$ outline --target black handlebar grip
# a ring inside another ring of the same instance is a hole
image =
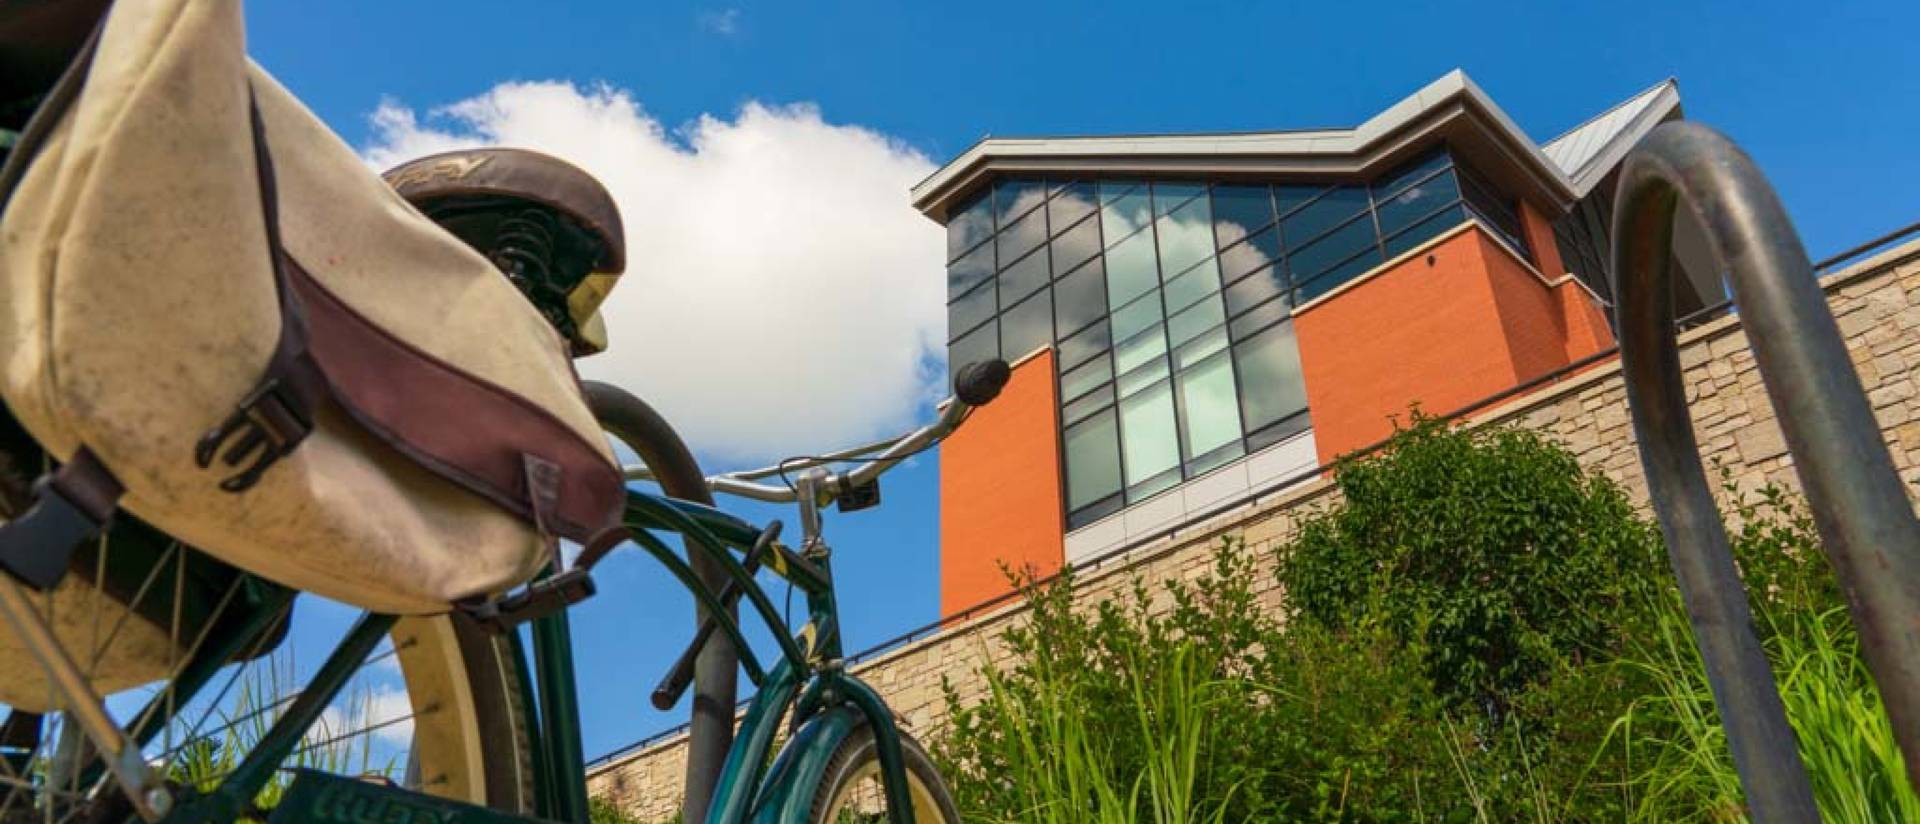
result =
[[[960,368],[954,377],[954,393],[958,400],[972,407],[985,406],[997,397],[1010,379],[1011,369],[1006,361],[998,359],[970,363]]]

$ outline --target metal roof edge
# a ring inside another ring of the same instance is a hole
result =
[[[1354,158],[1390,144],[1391,138],[1431,117],[1457,114],[1448,104],[1462,99],[1522,156],[1531,169],[1558,197],[1573,198],[1575,189],[1573,182],[1464,71],[1456,67],[1351,129],[1163,135],[1126,135],[1048,138],[984,138],[910,189],[911,203],[924,214],[936,219],[964,184],[997,161],[1061,159],[1087,160],[1111,157],[1222,157],[1276,155],[1320,156]]]

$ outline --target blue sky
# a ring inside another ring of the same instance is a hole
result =
[[[1251,130],[1354,125],[1453,67],[1463,67],[1529,133],[1542,141],[1664,77],[1678,77],[1687,117],[1721,128],[1744,146],[1774,180],[1815,258],[1920,218],[1920,54],[1910,39],[1920,27],[1920,3],[1872,3],[1150,4],[854,3],[783,5],[590,2],[531,4],[487,3],[257,3],[250,10],[251,50],[355,147],[393,150],[522,133],[433,114],[435,108],[484,96],[503,83],[553,81],[614,90],[662,129],[667,145],[719,145],[753,136],[743,106],[812,104],[820,121],[894,141],[881,159],[898,165],[877,209],[937,258],[938,232],[915,225],[904,188],[916,163],[943,163],[983,135]],[[588,754],[597,754],[681,720],[646,707],[645,695],[687,635],[690,601],[637,557],[608,563],[598,597],[575,614]],[[851,646],[857,649],[937,617],[937,457],[888,477],[884,508],[830,519]],[[829,359],[764,328],[736,330],[734,316],[715,310],[701,328],[765,340],[763,363],[778,374],[808,374],[804,361]],[[622,294],[684,296],[701,287],[697,276],[649,271],[649,250],[637,248]],[[865,423],[874,432],[927,413],[925,375],[899,384],[897,412]],[[438,130],[425,142],[401,140],[373,119],[383,100]],[[869,315],[890,313],[891,291],[848,287],[828,295]],[[679,199],[694,204],[740,176],[704,173]],[[696,443],[718,465],[747,459],[710,433]],[[845,237],[881,245],[867,216],[846,215]],[[710,402],[679,407],[694,426],[727,419]],[[846,435],[842,430],[801,428],[760,431],[765,438]],[[698,350],[657,346],[648,358],[697,363]],[[764,419],[803,420],[809,410],[761,403]],[[831,448],[837,443],[797,442],[792,454]],[[792,126],[795,146],[822,134]],[[807,119],[774,111],[776,126]],[[635,324],[659,318],[636,309]]]

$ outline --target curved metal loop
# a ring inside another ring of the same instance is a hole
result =
[[[1817,821],[1819,817],[1772,674],[1757,638],[1731,550],[1702,465],[1688,410],[1674,327],[1670,264],[1674,213],[1683,205],[1698,219],[1717,262],[1727,273],[1734,299],[1831,563],[1839,577],[1906,761],[1909,777],[1920,786],[1920,530],[1809,260],[1780,202],[1752,161],[1735,144],[1705,126],[1679,121],[1655,128],[1623,163],[1613,224],[1615,289],[1623,370],[1643,466],[1683,598],[1755,822]]]

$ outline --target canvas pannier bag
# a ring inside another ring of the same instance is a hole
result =
[[[387,613],[428,613],[521,584],[547,561],[558,538],[588,542],[615,527],[623,494],[620,472],[581,395],[562,339],[491,263],[409,207],[293,96],[246,58],[238,0],[118,0],[86,49],[28,123],[0,178],[0,395],[23,426],[75,479],[60,488],[83,509],[120,508],[223,561],[295,588]]]

